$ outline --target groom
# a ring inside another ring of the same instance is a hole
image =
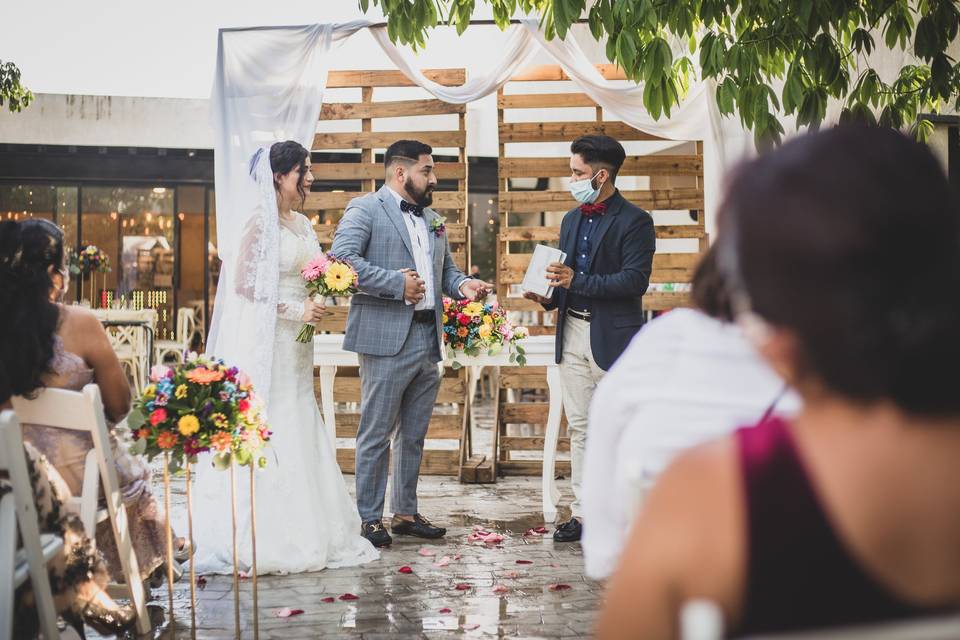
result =
[[[360,292],[352,298],[343,349],[359,353],[361,388],[361,416],[356,442],[356,488],[362,535],[379,548],[393,542],[382,523],[391,440],[394,454],[391,504],[394,514],[391,523],[391,533],[432,539],[444,536],[447,530],[434,526],[418,512],[416,492],[425,436],[441,381],[436,363],[442,360],[441,314],[443,293],[456,299],[481,297],[493,288],[481,280],[469,278],[454,265],[441,219],[429,206],[437,184],[431,147],[415,140],[398,140],[387,149],[384,159],[386,173],[385,184],[379,191],[351,200],[337,229],[331,251],[336,256],[350,261],[358,273]]]

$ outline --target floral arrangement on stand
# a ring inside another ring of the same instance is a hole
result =
[[[309,261],[301,270],[301,276],[311,297],[349,297],[358,291],[358,275],[350,263],[337,258],[330,253],[318,255]],[[315,333],[315,325],[311,323],[304,323],[296,339],[300,343],[308,343],[312,341]]]
[[[80,291],[82,295],[86,277],[90,277],[90,297],[91,305],[95,306],[95,282],[97,273],[105,274],[111,271],[109,255],[103,250],[94,245],[90,244],[80,247],[71,254],[69,261],[69,269],[72,274],[81,276]],[[104,284],[106,279],[104,274]]]
[[[529,334],[525,327],[515,325],[508,320],[506,312],[495,302],[460,300],[454,300],[445,297],[442,319],[443,327],[443,339],[455,370],[463,366],[457,359],[460,353],[472,358],[485,353],[492,356],[498,354],[505,348],[510,349],[510,361],[522,366],[526,364],[525,351],[521,343]]]

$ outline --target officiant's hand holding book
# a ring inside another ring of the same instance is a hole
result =
[[[542,304],[549,304],[552,296],[554,281],[552,272],[558,267],[565,268],[563,263],[566,258],[566,254],[558,249],[544,245],[537,245],[534,249],[529,265],[523,279],[521,286],[524,291],[524,297]]]

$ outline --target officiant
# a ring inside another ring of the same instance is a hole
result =
[[[558,310],[556,333],[556,356],[563,387],[563,404],[570,434],[572,483],[575,499],[571,506],[572,518],[557,527],[553,539],[558,542],[579,541],[582,535],[581,484],[590,403],[595,389],[601,378],[623,352],[643,323],[642,298],[648,287],[655,247],[654,223],[650,213],[627,201],[615,186],[615,180],[626,156],[623,146],[612,138],[602,135],[585,135],[571,143],[569,190],[580,205],[564,215],[560,231],[560,248],[567,256],[565,262],[552,263],[547,270],[547,278],[554,291],[549,298],[527,291],[524,296],[539,303],[547,310]]]

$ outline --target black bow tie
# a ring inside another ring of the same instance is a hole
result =
[[[400,204],[400,208],[402,212],[408,212],[415,216],[419,217],[423,217],[424,206],[422,206],[406,202],[405,200],[401,200]]]

